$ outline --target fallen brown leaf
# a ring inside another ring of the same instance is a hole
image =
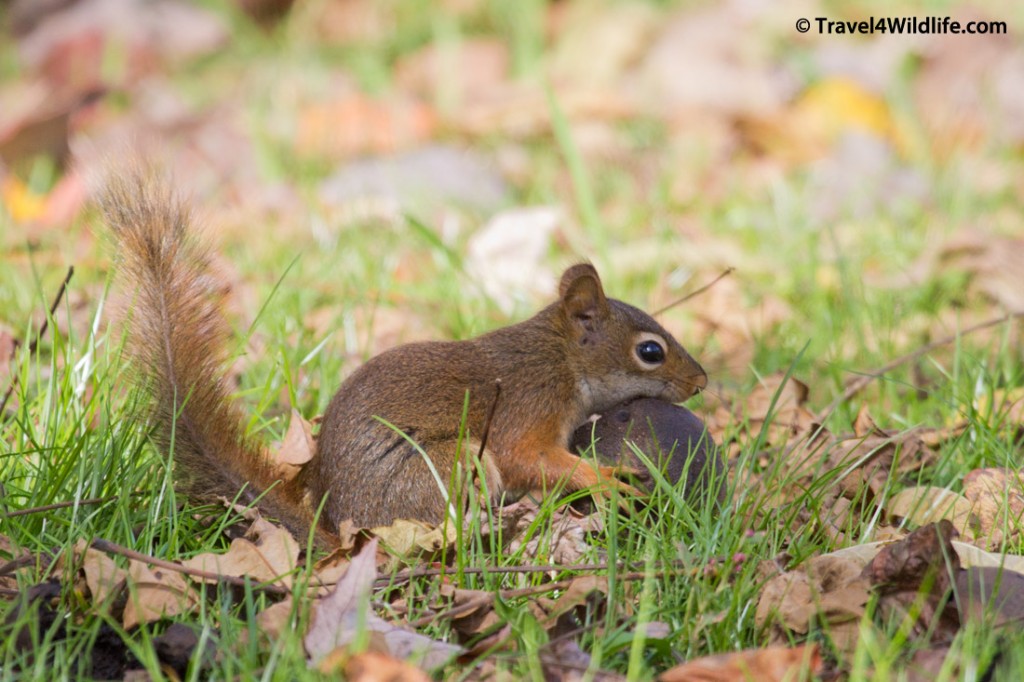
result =
[[[554,292],[555,277],[544,262],[555,230],[564,219],[563,212],[555,207],[513,208],[495,215],[471,237],[467,246],[466,268],[468,273],[481,284],[483,291],[508,314],[526,300],[550,297]]]
[[[539,530],[533,526],[538,512],[536,504],[527,497],[501,511],[503,519],[507,509],[510,514],[509,518],[515,518],[515,523],[505,528],[507,538],[513,538],[509,544],[509,553],[522,552],[523,560],[535,560],[542,563],[571,564],[578,563],[592,550],[587,537],[593,533],[600,532],[603,526],[602,516],[598,514],[581,515],[570,506],[557,510],[551,515],[550,530]],[[528,538],[527,533],[532,533]]]
[[[950,651],[949,646],[941,646],[933,648],[916,650],[907,666],[906,677],[907,682],[932,682],[937,679],[941,679],[941,672]],[[952,673],[954,677],[958,674],[955,666]]]
[[[818,648],[812,644],[792,648],[779,646],[704,657],[682,664],[664,672],[657,678],[661,682],[733,682],[739,680],[756,680],[760,682],[796,682],[800,680],[811,680],[824,673],[825,667]]]
[[[592,660],[590,655],[582,650],[575,639],[563,638],[546,647],[540,656],[545,682],[583,682],[589,680],[597,682],[624,682],[627,678],[620,674],[602,670],[596,670],[591,673]]]
[[[921,282],[954,272],[961,272],[969,276],[969,290],[982,295],[999,304],[1007,311],[1024,311],[1024,270],[1020,266],[1020,255],[1024,249],[1024,239],[1016,236],[1006,236],[977,228],[962,230],[944,242],[936,249],[930,249],[920,257],[910,270],[909,277],[912,282]]]
[[[368,530],[371,535],[379,539],[391,555],[399,559],[410,559],[425,556],[432,556],[456,541],[457,534],[453,523],[446,523],[439,527],[419,521],[398,519],[389,526],[376,527]]]
[[[861,619],[870,596],[869,583],[861,575],[862,565],[850,559],[824,555],[811,558],[803,568],[790,571],[769,581],[762,590],[755,617],[758,627],[770,627],[770,642],[774,645],[789,641],[790,633],[807,634],[815,622],[821,622],[834,643],[843,652],[850,653],[855,648]]]
[[[924,485],[904,489],[886,501],[885,510],[894,521],[907,520],[914,526],[922,526],[944,519],[948,520],[962,537],[973,539],[977,537],[976,530],[978,523],[974,513],[975,505],[963,496],[946,488]]]
[[[663,27],[640,64],[636,78],[639,82],[649,111],[669,116],[679,110],[709,111],[721,116],[734,117],[740,116],[763,117],[780,111],[788,95],[786,80],[780,72],[772,70],[757,54],[769,48],[760,29],[765,16],[741,10],[739,5],[727,3],[691,10],[682,9],[661,22]],[[734,35],[737,30],[745,32],[746,40],[737,41]],[[689,76],[680,79],[680,65],[685,65]]]
[[[36,69],[44,71],[51,82],[92,85],[110,78],[112,71],[103,67],[105,56],[113,44],[118,44],[126,58],[126,66],[119,74],[132,80],[162,64],[179,63],[199,55],[208,54],[223,45],[228,39],[227,28],[216,14],[177,0],[157,0],[153,2],[140,2],[136,0],[80,0],[48,16],[20,42],[20,53],[25,63]]]
[[[462,651],[460,647],[433,640],[423,635],[386,622],[374,613],[369,605],[369,596],[377,576],[376,559],[378,539],[373,539],[355,557],[333,593],[314,602],[312,621],[304,639],[306,650],[315,663],[337,649],[346,647],[362,632],[377,633],[392,656],[419,661],[425,669],[435,669],[445,664]]]
[[[561,593],[548,610],[548,624],[552,623],[564,614],[580,606],[590,603],[595,597],[599,600],[608,594],[608,580],[606,576],[598,575],[583,575],[572,580],[568,588]]]
[[[509,77],[509,49],[504,41],[494,38],[468,38],[453,44],[432,44],[401,57],[396,66],[396,82],[402,89],[416,94],[438,104],[442,115],[455,112],[467,102],[486,94],[489,90],[504,83]]]
[[[364,95],[354,92],[336,101],[307,106],[300,114],[294,144],[295,150],[300,156],[333,159],[345,159],[368,153],[391,153],[418,145],[432,138],[437,125],[435,114],[431,108],[418,100],[402,97],[385,100],[372,99]]]
[[[75,546],[75,552],[82,555],[82,567],[91,597],[95,603],[102,604],[112,597],[119,596],[124,589],[128,575],[126,571],[117,566],[113,560],[108,555],[89,547],[85,540],[79,540]]]
[[[343,666],[344,678],[350,682],[429,682],[432,678],[421,670],[403,661],[383,653],[370,651],[358,654],[348,659]]]
[[[195,608],[199,602],[198,597],[181,574],[162,568],[151,569],[147,565],[132,559],[129,563],[128,578],[129,597],[123,614],[122,621],[125,628],[130,629],[137,625],[188,612]]]
[[[1018,536],[1024,523],[1024,485],[1020,472],[1005,468],[987,468],[973,470],[963,478],[963,497],[972,504],[972,514],[978,525],[977,537],[987,541],[987,546],[993,548],[1002,547],[1008,541]]]
[[[291,633],[291,618],[295,605],[292,599],[289,597],[272,605],[257,614],[256,621],[260,630],[273,640],[286,633]]]
[[[915,615],[912,631],[915,637],[923,637],[927,631],[933,642],[949,643],[959,628],[960,622],[953,599],[946,602],[951,592],[954,578],[960,571],[960,560],[951,542],[956,532],[948,519],[916,529],[904,540],[885,546],[864,569],[863,575],[880,595],[879,610],[884,618],[907,618],[912,611]]]
[[[277,463],[277,471],[286,481],[292,479],[298,473],[302,466],[312,459],[316,450],[316,442],[312,433],[312,424],[303,418],[297,410],[293,409],[288,429],[277,453],[272,457],[272,461]]]
[[[68,93],[53,92],[40,85],[25,87],[16,100],[16,106],[7,108],[0,121],[0,159],[9,169],[18,171],[27,176],[38,157],[44,156],[54,163],[58,169],[63,169],[70,156],[69,136],[72,119],[83,109],[91,105],[103,96],[103,90],[96,88],[88,88]],[[4,100],[13,99],[11,95],[7,95]]]
[[[245,537],[233,539],[227,553],[204,553],[182,562],[185,567],[217,574],[251,578],[260,583],[275,583],[290,588],[293,579],[291,575],[297,564],[300,547],[288,531],[259,517],[252,524]]]

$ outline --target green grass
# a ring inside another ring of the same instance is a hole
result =
[[[0,679],[79,679],[90,674],[84,655],[108,639],[123,642],[155,679],[163,679],[153,642],[170,624],[166,620],[126,634],[102,606],[88,602],[69,562],[74,544],[99,538],[175,562],[229,545],[223,531],[239,518],[221,508],[194,507],[172,490],[169,463],[147,441],[147,425],[137,418],[138,395],[125,386],[121,339],[107,291],[107,249],[90,239],[86,220],[61,232],[32,235],[0,211],[0,319],[24,341],[12,367],[17,405],[0,417],[0,537],[0,566],[13,557],[31,555],[37,562],[14,573],[19,594],[55,575],[55,620],[42,603],[11,596],[0,602]],[[332,68],[344,65],[369,92],[387,92],[395,59],[421,45],[513,25],[521,27],[510,39],[516,72],[530,76],[544,55],[538,4],[495,1],[471,17],[436,19],[410,1],[387,4],[401,20],[392,37],[341,49],[308,44],[287,30],[266,37],[227,12],[240,31],[232,48],[170,76],[197,107],[234,93],[253,130],[259,177],[289,183],[303,201],[297,213],[263,216],[258,240],[250,223],[209,215],[218,249],[237,270],[242,313],[235,315],[238,395],[250,417],[246,428],[269,441],[282,438],[292,406],[308,417],[322,413],[342,377],[379,350],[369,321],[405,316],[410,330],[436,338],[464,338],[510,322],[466,277],[461,265],[468,230],[446,241],[428,215],[387,225],[361,223],[341,225],[315,198],[317,185],[332,169],[321,159],[296,158],[276,123],[295,112],[274,97],[273,83],[303,73],[296,90],[316,91]],[[673,170],[668,162],[653,187],[639,181],[630,167],[595,162],[580,152],[552,94],[552,135],[522,143],[532,172],[516,190],[516,204],[555,202],[567,207],[569,225],[548,258],[553,270],[584,255],[597,258],[609,294],[648,308],[652,289],[678,267],[678,254],[689,249],[676,227],[683,213],[762,264],[733,274],[749,306],[773,296],[791,306],[791,318],[757,338],[749,364],[716,363],[720,339],[693,337],[694,315],[686,306],[672,313],[686,344],[704,361],[721,397],[742,400],[761,376],[788,371],[811,386],[811,406],[822,409],[854,372],[868,371],[924,344],[939,317],[958,305],[968,313],[988,308],[986,301],[964,297],[962,275],[943,273],[919,284],[884,290],[863,274],[907,270],[923,248],[950,231],[945,216],[980,222],[999,211],[1020,211],[1017,196],[978,196],[956,181],[956,160],[912,159],[936,192],[932,203],[861,221],[849,218],[822,230],[812,225],[806,177],[796,170],[769,189],[731,186],[713,200],[680,206],[669,191]],[[754,610],[764,579],[758,565],[786,551],[795,562],[838,548],[822,529],[823,499],[840,471],[822,471],[812,486],[775,508],[747,480],[760,479],[765,491],[794,488],[786,468],[762,464],[757,432],[741,440],[727,507],[718,511],[709,502],[692,509],[670,486],[658,486],[645,509],[627,517],[609,511],[583,562],[609,562],[608,592],[577,613],[580,645],[597,666],[644,680],[681,660],[764,645],[767,636],[754,625]],[[886,482],[885,496],[921,482],[958,489],[965,472],[983,466],[1019,467],[1020,448],[974,409],[978,397],[1024,386],[1024,361],[1007,327],[933,352],[918,365],[929,387],[918,397],[911,366],[900,367],[836,410],[827,426],[844,432],[865,402],[881,427],[900,429],[970,420],[968,432],[943,446],[934,467]],[[187,679],[319,679],[308,667],[299,635],[267,641],[254,618],[274,600],[258,591],[206,586],[199,610],[170,620],[189,624],[218,654],[201,667],[198,652]],[[479,522],[471,522],[452,551],[448,580],[461,588],[495,591],[539,585],[542,575],[467,573],[466,568],[516,566],[524,557],[486,539]],[[516,678],[536,678],[550,637],[523,598],[499,602],[498,614],[512,626],[511,643],[494,655]],[[1024,672],[1020,634],[970,626],[954,642],[967,674],[1003,652],[1002,671],[1009,680]],[[884,679],[906,661],[907,646],[893,646],[900,625],[865,624],[851,679]],[[641,119],[619,127],[636,156],[656,155],[667,133],[658,121]],[[77,264],[76,276],[36,354],[24,352],[69,263]],[[845,530],[850,544],[866,540],[879,519],[869,502]],[[436,598],[440,581],[417,578],[401,594],[413,605]],[[544,545],[557,504],[549,498],[529,534]],[[654,245],[640,265],[616,260],[615,253],[643,241]],[[95,497],[106,501],[11,517],[10,512]],[[654,621],[668,626],[665,640],[644,640],[635,633]],[[298,633],[310,619],[308,600],[301,599],[292,617]],[[623,580],[617,561],[649,572],[643,580]],[[442,620],[422,630],[435,638],[454,636]],[[684,273],[674,295],[702,284]],[[458,679],[469,671],[452,665],[445,677]],[[684,576],[658,570],[665,564],[681,565]],[[486,216],[467,214],[465,224],[475,228]],[[17,645],[18,632],[31,637],[31,648]],[[310,578],[307,564],[297,577],[300,588]],[[9,48],[0,55],[5,74]]]

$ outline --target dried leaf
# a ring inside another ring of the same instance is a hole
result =
[[[42,156],[49,158],[59,170],[64,168],[70,155],[69,138],[72,122],[78,114],[101,98],[105,92],[98,88],[88,88],[67,94],[49,91],[45,88],[29,86],[14,107],[6,108],[5,114],[0,122],[0,159],[6,167],[27,175],[31,172],[32,163]]]
[[[962,272],[969,276],[969,289],[981,294],[1001,305],[1006,311],[1024,311],[1024,270],[1019,266],[1020,254],[1024,248],[1024,240],[1016,236],[1005,236],[978,229],[966,229],[951,237],[936,250],[931,250],[922,255],[911,271],[911,281],[921,281],[947,275],[951,272]]]
[[[659,27],[660,17],[654,7],[638,2],[628,2],[606,6],[592,3],[575,3],[564,8],[563,16],[559,17],[559,34],[550,55],[549,78],[561,89],[568,88],[616,89],[623,77],[648,48],[651,40]]]
[[[947,519],[919,528],[902,541],[885,546],[864,570],[863,575],[880,595],[879,608],[884,617],[905,618],[912,612],[916,615],[912,631],[916,637],[929,633],[938,641],[949,642],[956,633],[960,624],[954,601],[947,601],[955,577],[960,571],[960,560],[951,542],[956,531]]]
[[[552,623],[564,614],[580,606],[591,602],[594,597],[600,598],[608,594],[608,580],[606,576],[594,575],[584,575],[571,580],[570,585],[565,589],[548,609],[548,624]]]
[[[601,531],[603,522],[600,514],[581,515],[570,506],[552,513],[549,532],[538,532],[537,528],[533,527],[537,512],[536,504],[531,501],[524,499],[501,512],[508,511],[516,517],[515,525],[506,527],[506,537],[513,538],[509,544],[510,553],[522,552],[523,559],[560,564],[577,564],[590,554],[592,548],[588,540],[588,535]]]
[[[1004,468],[975,469],[966,475],[963,482],[963,495],[972,505],[973,519],[977,522],[978,528],[977,537],[986,541],[989,547],[1001,547],[1009,539],[1017,536],[1021,530],[1024,513],[1024,486],[1019,472]]]
[[[289,597],[279,602],[274,604],[257,614],[256,621],[260,630],[273,640],[278,639],[282,634],[292,634],[292,613],[295,607],[293,600]]]
[[[132,560],[129,564],[128,574],[129,598],[122,617],[124,628],[130,629],[141,623],[150,622],[190,611],[198,605],[198,598],[194,591],[190,588],[181,574],[162,568],[151,568],[140,562]]]
[[[499,39],[482,37],[463,40],[453,44],[437,43],[428,45],[399,59],[396,68],[396,81],[403,90],[412,92],[438,104],[443,114],[455,112],[467,102],[486,95],[488,91],[503,84],[509,77],[509,51],[507,43]]]
[[[318,585],[317,596],[325,596],[331,587],[337,583],[348,569],[353,546],[346,549],[339,548],[317,561],[314,567],[313,578]]]
[[[975,506],[963,496],[947,489],[934,486],[917,486],[902,490],[887,501],[885,508],[890,517],[909,520],[914,526],[923,526],[944,519],[949,520],[960,535],[971,538],[975,537],[975,530],[978,524],[973,512]]]
[[[439,527],[419,521],[397,519],[393,524],[369,529],[369,533],[381,540],[391,554],[400,558],[413,558],[425,555],[433,555],[455,542],[457,533],[453,523],[446,523]]]
[[[813,83],[799,96],[788,110],[776,116],[754,118],[749,124],[749,132],[755,144],[772,155],[794,162],[806,162],[825,155],[839,139],[851,133],[869,133],[853,136],[863,148],[866,138],[876,137],[885,140],[894,138],[893,125],[888,109],[883,99],[861,86],[857,81],[843,77],[832,77]]]
[[[31,222],[39,219],[46,213],[46,198],[34,193],[17,177],[10,175],[0,179],[0,201],[15,222]]]
[[[947,567],[954,571],[960,569],[960,560],[950,543],[956,532],[950,521],[943,520],[937,523],[919,528],[902,541],[886,545],[864,569],[864,575],[875,585],[884,585],[886,592],[908,589],[917,589],[925,576],[932,573],[943,574],[939,569]]]
[[[815,644],[792,648],[779,646],[704,657],[682,664],[664,672],[657,678],[661,682],[732,682],[736,680],[756,680],[760,682],[796,682],[800,680],[811,680],[824,673],[825,665]]]
[[[805,568],[790,571],[769,581],[764,588],[758,603],[755,620],[759,627],[771,626],[771,643],[776,644],[788,641],[790,632],[806,634],[817,619],[823,622],[829,635],[840,651],[850,653],[855,649],[861,619],[870,596],[868,582],[861,577],[862,565],[858,562],[832,555],[823,555],[809,560]]]
[[[554,276],[544,263],[554,231],[563,219],[562,210],[552,207],[516,208],[498,214],[471,237],[467,249],[466,271],[480,283],[485,293],[507,313],[512,312],[517,305],[540,298],[549,298],[554,292]]]
[[[681,110],[709,111],[719,115],[760,117],[769,116],[781,110],[789,89],[781,73],[770,68],[766,60],[758,57],[768,49],[767,43],[758,39],[757,26],[762,17],[741,10],[739,5],[728,3],[692,11],[682,10],[661,23],[665,26],[640,65],[638,77],[648,110],[669,115]],[[744,42],[735,40],[736,31],[743,31],[747,38]],[[689,77],[680,78],[679,69],[685,63]]]
[[[423,103],[411,98],[373,99],[359,93],[354,92],[333,102],[308,106],[300,114],[294,145],[295,151],[302,156],[333,159],[346,159],[363,154],[392,153],[415,146],[428,140],[433,136],[437,123],[433,110]]]
[[[460,647],[433,640],[423,635],[388,623],[375,614],[369,606],[369,596],[376,578],[376,558],[378,539],[373,539],[353,559],[345,575],[331,594],[316,601],[310,627],[304,639],[306,650],[316,663],[335,650],[349,644],[363,631],[380,634],[391,655],[402,658],[418,660],[425,669],[432,669],[442,666],[462,651]]]
[[[124,73],[135,78],[160,63],[175,63],[216,50],[226,42],[228,37],[226,26],[216,15],[193,5],[175,0],[156,0],[152,2],[140,2],[136,0],[80,0],[47,18],[30,34],[21,41],[20,52],[26,63],[45,71],[50,81],[60,83],[102,83],[111,74],[103,68],[103,60],[110,45],[118,44],[127,57]]]
[[[430,144],[413,150],[381,158],[367,158],[346,163],[320,185],[319,195],[324,204],[341,209],[356,218],[369,217],[367,208],[377,206],[381,217],[401,218],[404,213],[412,212],[430,219],[434,216],[442,216],[454,209],[468,209],[489,214],[507,203],[509,196],[508,184],[491,159],[477,152],[443,144]]]
[[[354,655],[346,661],[343,667],[344,679],[350,682],[430,682],[431,677],[421,670],[404,661],[380,652],[369,651]]]
[[[128,575],[126,571],[118,567],[112,559],[102,552],[90,548],[83,539],[76,543],[75,550],[76,554],[83,554],[82,561],[82,567],[90,594],[95,603],[103,603],[113,596],[119,595],[124,589]]]
[[[906,675],[907,682],[933,682],[937,679],[944,679],[942,671],[951,648],[945,645],[933,648],[916,650],[907,666]],[[954,679],[958,678],[958,667],[954,666],[952,673]]]
[[[1024,138],[1024,127],[1021,123],[1024,106],[1021,96],[1024,53],[1012,35],[937,35],[923,45],[921,69],[912,86],[915,109],[921,112],[921,121],[936,152],[943,154],[991,140],[993,144],[1019,145]],[[973,12],[973,16],[959,16],[959,20],[988,19]]]
[[[312,459],[316,450],[316,443],[312,433],[312,424],[303,418],[297,410],[293,409],[288,430],[273,461],[278,464],[277,470],[284,480],[291,480],[297,474],[301,467]]]
[[[626,677],[617,673],[601,670],[596,670],[591,674],[592,659],[590,655],[582,650],[575,639],[567,638],[562,638],[547,646],[540,656],[545,682],[583,682],[589,680],[596,682],[625,682]]]
[[[257,519],[252,525],[244,538],[236,538],[225,553],[203,553],[183,562],[189,568],[225,575],[240,577],[249,577],[258,582],[279,584],[289,588],[292,583],[292,572],[296,566],[300,548],[289,532],[262,519]]]

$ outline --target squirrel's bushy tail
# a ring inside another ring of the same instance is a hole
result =
[[[232,500],[241,491],[240,501],[251,503],[268,489],[258,505],[298,534],[307,532],[312,521],[295,491],[280,483],[261,445],[245,435],[242,415],[226,388],[224,367],[229,329],[219,306],[216,279],[209,271],[210,255],[193,230],[190,208],[148,169],[138,168],[109,180],[99,203],[107,222],[118,239],[121,280],[135,290],[129,313],[129,350],[141,381],[151,394],[156,443],[167,452],[173,452],[176,484],[183,493],[206,501],[220,495]]]

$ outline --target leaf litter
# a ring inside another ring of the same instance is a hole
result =
[[[581,147],[621,152],[616,127],[643,113],[667,128],[680,169],[668,178],[673,199],[684,204],[723,196],[724,172],[755,188],[788,169],[811,163],[814,220],[898,214],[903,204],[935,201],[922,185],[901,123],[881,94],[892,84],[877,79],[911,59],[920,61],[911,89],[935,156],[991,142],[1020,147],[1020,46],[1014,41],[929,37],[912,41],[864,40],[836,56],[837,43],[803,37],[824,77],[807,83],[789,63],[773,59],[774,41],[792,39],[792,30],[755,3],[728,2],[719,7],[666,11],[630,4],[597,10],[583,3],[553,3],[548,18],[552,55],[542,67],[571,123],[590,126]],[[970,432],[966,422],[892,429],[862,408],[849,433],[832,433],[809,405],[813,386],[778,373],[764,377],[745,396],[722,390],[708,404],[706,424],[732,460],[753,454],[750,473],[731,467],[732,485],[762,500],[749,524],[762,528],[813,489],[818,507],[794,518],[846,548],[781,567],[766,560],[756,619],[774,647],[698,659],[662,673],[662,679],[792,679],[795,674],[823,674],[852,650],[863,628],[902,618],[921,637],[907,668],[912,675],[943,665],[952,636],[969,620],[1019,628],[1022,558],[1000,552],[1019,544],[1024,495],[1018,469],[980,467],[944,486],[927,482],[939,451]],[[540,583],[502,591],[464,589],[451,582],[444,549],[455,530],[405,522],[378,529],[342,528],[342,548],[316,563],[306,585],[299,542],[255,513],[245,514],[245,533],[226,548],[167,565],[117,555],[80,542],[66,560],[80,594],[127,629],[195,613],[204,590],[248,584],[265,589],[271,603],[256,618],[268,637],[292,631],[303,608],[316,612],[304,642],[322,671],[357,679],[424,679],[422,672],[397,658],[418,649],[424,669],[456,656],[473,663],[477,680],[496,673],[493,654],[511,639],[511,624],[499,601],[514,594],[553,640],[541,659],[548,679],[577,679],[592,663],[578,636],[559,635],[578,614],[599,608],[608,595],[607,577],[597,574],[559,580],[561,568],[587,561],[604,517],[560,508],[539,529],[537,505],[527,498],[501,511],[498,525],[504,546]],[[476,37],[414,51],[399,59],[395,93],[364,93],[349,76],[330,95],[282,97],[293,124],[277,140],[302,160],[338,164],[318,198],[345,207],[372,193],[404,207],[440,163],[442,208],[465,202],[494,217],[471,236],[470,275],[503,307],[536,299],[550,282],[545,256],[560,239],[561,206],[530,214],[507,206],[508,180],[486,158],[455,161],[448,155],[421,161],[443,130],[471,140],[501,135],[512,158],[551,132],[549,105],[541,78],[513,77],[513,58],[505,41]],[[45,106],[0,114],[6,166],[43,154],[62,168],[69,155],[86,166],[95,162],[80,142],[109,140],[135,114],[134,128],[180,134],[179,175],[206,192],[215,185],[254,201],[271,195],[254,169],[253,134],[237,127],[238,109],[217,104],[206,110],[146,104],[146,97],[179,96],[153,76],[223,46],[230,36],[215,15],[169,0],[141,22],[139,4],[123,0],[84,0],[28,17],[18,19],[20,47]],[[1021,310],[1020,241],[1015,224],[1001,236],[982,224],[940,240],[909,269],[912,282],[960,275],[968,285],[961,300],[976,309]],[[722,282],[673,321],[713,347],[717,364],[735,368],[753,363],[756,344],[799,314],[771,293],[749,308],[749,292],[734,279]],[[324,42],[370,43],[385,36],[397,20],[389,6],[359,2],[302,4],[292,10],[291,25]],[[83,211],[85,188],[74,170],[43,194],[3,168],[0,201],[16,224],[61,226]],[[736,241],[697,229],[680,263],[701,274],[741,257],[744,272],[774,275],[774,260],[759,261]],[[103,46],[140,24],[151,41],[128,37],[129,66],[112,82],[132,110],[122,115],[106,98],[97,101],[98,118],[77,117],[102,70]],[[1021,395],[998,388],[972,406],[1014,443],[1024,429]],[[313,454],[313,428],[296,412],[276,457],[287,477]],[[64,616],[60,584],[44,581],[26,591],[23,608],[41,608],[54,623]],[[196,638],[171,626],[157,654],[182,675]],[[0,587],[17,592],[17,576],[44,560],[24,563],[0,534]],[[655,239],[623,246],[624,266],[641,272],[663,248]],[[403,562],[429,567],[433,590],[420,595],[396,569]],[[15,337],[0,332],[0,389],[8,382]],[[488,264],[504,254],[518,280]],[[849,176],[874,179],[850,194]],[[809,644],[824,631],[833,649]],[[347,644],[365,638],[365,651],[352,654]],[[735,26],[745,26],[749,39],[737,43]],[[64,579],[60,562],[45,576]],[[20,99],[5,83],[4,102]],[[679,64],[687,64],[692,77],[679,79]],[[594,679],[618,679],[615,674],[597,670]],[[608,48],[594,55],[595,35]],[[388,153],[388,161],[355,160]]]

